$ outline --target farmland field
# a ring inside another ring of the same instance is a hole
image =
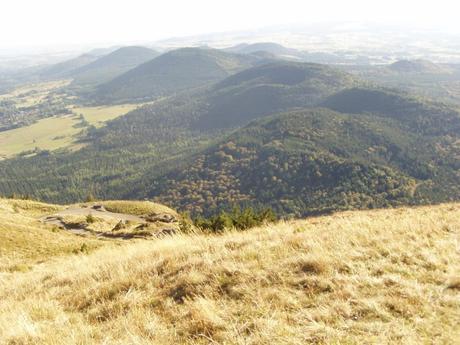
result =
[[[0,95],[0,101],[5,100],[13,100],[18,108],[25,108],[34,106],[42,103],[45,98],[50,95],[55,91],[70,84],[70,80],[60,80],[56,81],[37,83],[27,85],[17,88],[9,93],[3,94]]]
[[[140,105],[132,104],[121,104],[123,105],[108,106],[86,107],[76,107],[71,110],[78,115],[82,114],[84,116],[85,120],[96,127],[100,127],[107,121],[114,119],[127,113],[137,108]]]
[[[33,150],[36,148],[43,150],[53,150],[74,145],[76,137],[83,129],[75,127],[79,122],[79,117],[72,115],[68,116],[46,118],[38,121],[30,126],[22,127],[6,131],[0,132],[0,158],[8,158],[25,151]]]
[[[80,115],[91,125],[97,127],[101,127],[108,121],[125,114],[137,107],[139,105],[127,104],[122,105],[90,107],[80,107],[70,108],[73,114],[62,116],[54,116],[41,119],[30,125],[5,131],[0,131],[0,159],[10,158],[21,153],[32,151],[37,149],[44,150],[54,150],[62,148],[75,149],[80,148],[82,145],[77,142],[79,135],[87,124],[83,124]]]

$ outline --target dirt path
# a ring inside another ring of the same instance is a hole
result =
[[[138,216],[126,214],[110,212],[103,209],[103,208],[99,209],[78,207],[72,207],[65,210],[56,213],[51,216],[59,217],[72,215],[79,216],[86,216],[91,214],[96,217],[110,219],[114,219],[120,221],[120,220],[127,221],[131,221],[145,223],[144,219]]]
[[[63,217],[68,216],[85,216],[91,215],[95,217],[110,220],[115,220],[116,222],[125,221],[131,221],[141,223],[146,223],[146,220],[138,216],[126,214],[110,212],[99,206],[94,207],[71,207],[62,211],[60,211],[52,215],[47,216],[40,219],[43,223],[57,226],[79,235],[89,235],[104,236],[104,233],[96,233],[83,227],[71,227],[62,220]]]

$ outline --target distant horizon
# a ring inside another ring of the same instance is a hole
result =
[[[457,23],[458,6],[449,0],[428,1],[422,2],[388,0],[384,3],[379,1],[352,0],[345,2],[337,0],[325,0],[320,3],[312,3],[299,0],[269,1],[255,0],[251,1],[235,0],[231,3],[218,3],[208,0],[198,0],[192,3],[175,0],[153,3],[146,0],[132,0],[129,4],[100,0],[96,2],[88,0],[72,1],[45,0],[38,2],[32,2],[25,0],[5,0],[0,6],[1,11],[6,14],[0,23],[0,32],[9,33],[1,38],[0,50],[46,50],[58,48],[72,49],[83,46],[149,44],[173,38],[182,38],[207,35],[258,31],[273,28],[292,28],[322,26],[324,30],[331,24],[346,25],[365,22],[369,25],[391,27],[398,27],[405,31],[417,30],[441,32],[448,34],[460,35],[460,27]]]
[[[340,30],[351,32],[359,32],[359,27],[370,27],[381,30],[407,30],[403,33],[409,36],[415,36],[420,33],[438,35],[444,35],[459,41],[457,43],[460,47],[460,33],[449,32],[441,28],[437,29],[433,28],[430,29],[408,25],[398,24],[382,24],[366,22],[350,21],[334,21],[332,22],[320,22],[308,24],[292,24],[274,25],[261,27],[250,30],[235,30],[208,32],[193,34],[175,35],[165,36],[161,38],[148,40],[108,41],[81,43],[68,43],[39,45],[41,44],[32,45],[0,46],[0,56],[7,56],[75,53],[87,51],[100,48],[107,48],[129,46],[145,46],[155,48],[161,48],[166,49],[184,45],[177,43],[175,44],[170,42],[189,42],[190,46],[195,46],[206,45],[207,41],[218,41],[220,36],[225,36],[232,37],[233,40],[227,44],[219,42],[219,48],[231,46],[236,43],[273,42],[283,44],[276,37],[256,39],[261,36],[289,31],[296,32],[313,28],[316,32],[304,34],[312,36],[324,34],[328,31],[335,30],[332,28],[343,28]],[[292,47],[299,48],[292,44],[284,43],[284,45]],[[370,31],[365,33],[368,35],[378,33]],[[233,37],[236,35],[245,35],[246,37]],[[200,44],[199,40],[206,40]],[[320,30],[325,27],[328,27],[323,31]]]

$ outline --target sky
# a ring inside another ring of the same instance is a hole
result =
[[[171,0],[163,1],[147,0],[0,0],[0,49],[64,45],[86,45],[108,43],[154,42],[161,39],[209,33],[249,30],[278,25],[307,25],[320,22],[365,21],[391,25],[400,24],[460,34],[459,9],[458,0],[378,0],[283,0],[279,1],[243,0],[222,1],[218,0],[191,0],[187,1]]]

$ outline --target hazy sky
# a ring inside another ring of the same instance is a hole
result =
[[[267,26],[283,24],[308,24],[316,22],[345,21],[373,21],[389,24],[405,24],[460,33],[460,19],[458,0],[377,0],[284,0],[280,1],[260,0],[191,0],[187,1],[171,0],[162,1],[148,0],[0,0],[0,49],[29,46],[71,45],[105,43],[149,42],[173,36],[184,36],[203,33],[254,29]]]

